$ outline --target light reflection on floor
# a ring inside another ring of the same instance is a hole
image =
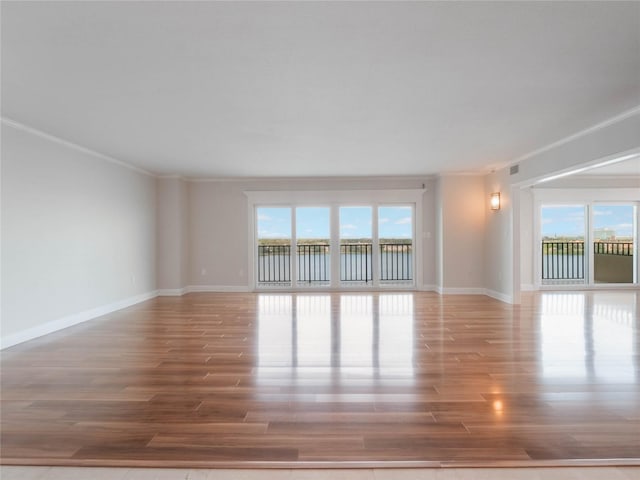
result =
[[[634,383],[638,374],[633,361],[634,355],[638,354],[637,316],[638,304],[638,293],[633,291],[625,292],[612,292],[603,291],[594,293],[576,292],[562,293],[550,292],[540,294],[540,315],[541,361],[542,374],[545,380],[583,381],[617,383]]]
[[[281,374],[300,378],[300,382],[311,379],[316,386],[325,380],[327,384],[342,380],[356,382],[360,379],[383,379],[389,377],[411,380],[414,373],[413,355],[414,325],[413,294],[390,293],[377,295],[367,294],[353,294],[337,296],[318,294],[266,294],[258,296],[258,363],[257,376],[259,381],[263,373],[272,378],[276,370]]]
[[[359,379],[402,379],[405,386],[415,375],[414,343],[415,327],[414,296],[409,293],[358,293],[335,296],[328,294],[288,294],[263,294],[258,297],[258,352],[257,379],[263,374],[298,378],[299,385],[310,380],[316,385],[334,383],[341,379],[355,381]],[[639,349],[637,331],[638,293],[633,291],[544,292],[537,295],[539,312],[539,372],[543,381],[634,383],[639,373],[633,360]]]

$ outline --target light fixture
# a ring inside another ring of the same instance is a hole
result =
[[[500,209],[501,203],[500,198],[500,194],[499,192],[495,192],[490,195],[490,204],[491,210],[495,211]]]

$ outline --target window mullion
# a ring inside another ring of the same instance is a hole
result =
[[[380,258],[379,235],[378,227],[379,207],[378,203],[377,204],[372,205],[372,254],[371,260],[372,264],[372,273],[373,287],[376,288],[380,286]]]
[[[330,251],[331,273],[331,288],[335,289],[339,288],[340,284],[340,237],[339,228],[340,224],[339,217],[339,206],[334,204],[330,205]]]
[[[296,214],[296,207],[293,205],[290,206],[291,218],[291,236],[290,259],[291,288],[296,288],[298,285],[298,273],[297,264],[298,260],[297,255],[297,237]]]

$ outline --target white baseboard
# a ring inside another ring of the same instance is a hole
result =
[[[188,287],[183,287],[185,288],[175,289],[159,289],[157,292],[157,296],[181,296],[188,292]]]
[[[438,292],[439,294],[439,290],[437,286],[436,285],[426,284],[418,288],[419,291],[425,291]]]
[[[434,291],[441,295],[483,295],[491,297],[509,304],[513,303],[512,297],[486,288],[462,288],[442,287],[435,285],[426,285],[420,290],[430,291]]]
[[[214,292],[245,293],[250,292],[250,289],[246,286],[235,286],[213,285],[190,285],[185,288],[186,293],[195,292]]]
[[[444,287],[440,287],[438,292],[442,294],[463,295],[486,295],[486,289],[482,288],[458,288]]]
[[[158,291],[152,291],[124,299],[116,302],[80,312],[47,322],[7,336],[1,339],[0,349],[3,349],[67,328],[136,304],[154,298],[158,295]]]
[[[503,293],[488,289],[483,289],[485,290],[484,294],[490,297],[509,304],[513,304],[513,297],[509,295],[503,294]]]
[[[521,284],[521,291],[536,291],[539,289],[533,284]]]

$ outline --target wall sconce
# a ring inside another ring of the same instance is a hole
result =
[[[501,203],[500,198],[500,194],[499,192],[495,192],[490,195],[490,204],[491,210],[495,211],[500,210]]]

